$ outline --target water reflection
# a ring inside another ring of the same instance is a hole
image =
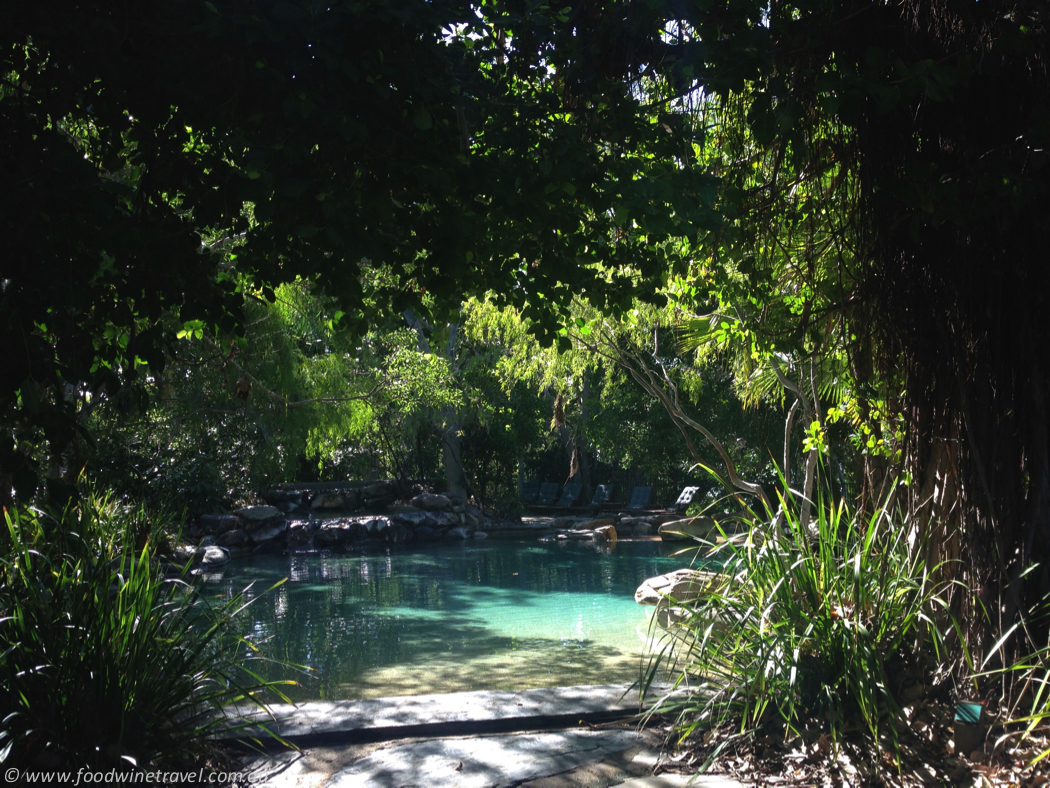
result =
[[[254,582],[249,594],[259,594],[285,576],[289,581],[245,610],[245,627],[271,657],[312,667],[315,673],[290,693],[296,699],[337,699],[492,688],[515,688],[635,680],[648,628],[647,610],[633,603],[633,593],[643,579],[688,564],[688,557],[667,555],[671,551],[658,542],[619,544],[617,551],[600,551],[586,543],[525,543],[493,540],[429,546],[425,549],[394,548],[366,555],[268,556],[237,560],[207,594],[229,596]],[[270,675],[285,677],[286,669]]]

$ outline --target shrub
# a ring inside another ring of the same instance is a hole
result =
[[[215,609],[198,597],[184,570],[179,577],[166,577],[147,545],[137,552],[131,546],[138,516],[96,498],[56,518],[35,511],[5,512],[6,536],[0,571],[0,703],[5,715],[0,724],[0,761],[17,766],[134,768],[175,763],[207,748],[207,738],[227,705],[248,699],[262,706],[258,692],[282,682],[262,682],[247,667],[245,657],[259,657],[253,646],[229,626],[243,599],[234,599]]]
[[[884,724],[900,715],[895,695],[907,669],[919,670],[924,643],[939,651],[944,637],[935,622],[946,609],[943,597],[947,582],[936,580],[937,568],[925,565],[922,549],[908,549],[906,521],[895,524],[886,505],[864,522],[852,516],[844,504],[816,503],[816,520],[807,528],[789,513],[799,509],[782,503],[786,516],[781,529],[755,528],[745,537],[727,538],[707,551],[730,582],[713,584],[702,599],[680,605],[683,615],[666,629],[660,650],[650,662],[647,683],[669,666],[677,678],[672,689],[651,708],[649,713],[675,712],[682,739],[698,729],[737,721],[744,732],[776,718],[795,733],[814,725],[837,741],[846,726],[858,722],[877,741],[888,731],[896,744],[895,726]]]

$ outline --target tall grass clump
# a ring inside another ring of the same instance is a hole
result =
[[[897,695],[906,676],[913,680],[921,674],[928,651],[938,657],[946,634],[936,622],[950,618],[944,599],[948,581],[937,579],[942,573],[925,563],[923,550],[908,544],[908,525],[886,505],[867,518],[856,518],[843,503],[815,502],[813,521],[806,526],[790,513],[802,509],[782,500],[780,525],[753,526],[749,534],[723,539],[706,553],[720,569],[721,579],[711,583],[700,600],[675,604],[682,613],[667,628],[649,666],[648,681],[670,668],[675,678],[672,689],[657,701],[649,713],[674,713],[682,739],[699,730],[735,723],[743,733],[775,721],[792,732],[821,731],[837,742],[845,731],[856,728],[880,745],[897,746],[895,723],[901,714]]]
[[[144,512],[128,511],[104,499],[94,498],[55,517],[29,509],[5,513],[0,540],[0,734],[0,761],[20,768],[69,766],[134,770],[157,765],[184,765],[207,751],[209,733],[221,722],[224,708],[242,700],[262,704],[259,691],[274,688],[249,669],[247,659],[258,655],[234,626],[242,598],[212,608],[200,597],[185,570],[170,578],[152,555],[149,540],[137,550],[135,534],[142,543]]]

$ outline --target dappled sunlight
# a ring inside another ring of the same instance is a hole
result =
[[[659,545],[634,545],[632,549],[604,555],[590,549],[493,540],[483,546],[393,550],[370,554],[251,558],[232,564],[222,583],[225,594],[255,580],[254,593],[260,593],[284,576],[295,575],[273,595],[263,597],[245,611],[246,628],[269,656],[313,669],[289,694],[297,700],[362,698],[485,689],[518,689],[596,683],[631,683],[638,678],[649,641],[651,610],[634,603],[634,591],[643,580],[679,565],[679,559],[662,556]]]

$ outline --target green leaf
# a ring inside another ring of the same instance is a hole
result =
[[[413,122],[418,129],[425,130],[431,129],[433,125],[433,118],[425,106],[420,105],[413,116]]]

